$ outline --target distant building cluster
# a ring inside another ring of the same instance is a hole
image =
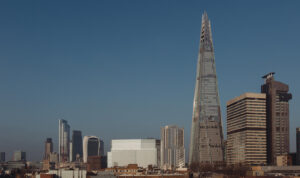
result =
[[[249,175],[253,175],[300,174],[300,166],[290,166],[294,165],[300,165],[300,128],[297,128],[296,133],[297,153],[290,153],[289,116],[289,102],[292,98],[288,85],[274,79],[274,72],[263,76],[264,82],[261,86],[261,93],[248,92],[227,101],[227,140],[224,140],[219,96],[210,20],[205,12],[202,17],[202,22],[199,53],[197,67],[193,107],[193,111],[188,164],[186,164],[186,153],[184,135],[184,129],[174,125],[167,125],[161,128],[160,139],[111,139],[111,149],[105,154],[103,140],[96,136],[83,136],[80,130],[73,130],[71,138],[70,127],[67,120],[59,119],[58,132],[58,153],[54,152],[52,138],[46,138],[42,167],[38,169],[38,165],[31,165],[33,170],[34,166],[39,172],[34,176],[38,178],[55,176],[62,177],[85,178],[89,173],[89,177],[124,177],[128,176],[142,177],[146,175],[166,177],[190,177],[189,172],[197,172],[201,178],[201,172],[213,172],[212,168],[217,169],[221,172],[238,172],[237,166],[254,166],[247,170]],[[13,161],[6,162],[5,152],[0,152],[0,163],[2,167],[13,169],[17,168],[24,169],[29,166],[26,162],[26,153],[20,150],[14,152]],[[229,166],[232,170],[228,171]]]

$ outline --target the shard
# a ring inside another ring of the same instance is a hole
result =
[[[196,80],[193,108],[193,113],[191,133],[191,138],[189,156],[189,164],[197,163],[198,164],[214,164],[223,162],[224,157],[222,124],[219,98],[217,80],[212,37],[211,28],[211,24],[205,11],[202,17],[202,22],[200,43],[200,47],[198,57]]]

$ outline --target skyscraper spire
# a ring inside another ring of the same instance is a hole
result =
[[[196,79],[193,108],[193,113],[191,135],[190,149],[189,156],[189,164],[196,163],[206,163],[213,164],[218,162],[222,162],[224,157],[223,142],[223,136],[221,114],[219,97],[216,73],[214,54],[211,29],[211,24],[209,20],[206,12],[204,12],[202,16],[202,22],[200,42],[200,47],[198,55],[198,59]]]

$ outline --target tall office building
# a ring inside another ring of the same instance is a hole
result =
[[[74,161],[73,158],[73,145],[72,147],[73,143],[72,145],[72,139],[69,143],[69,162],[73,162]]]
[[[91,156],[100,156],[100,149],[101,151],[100,144],[101,146],[100,139],[98,137],[94,136],[84,136],[83,143],[83,159],[84,163],[87,163],[88,157]]]
[[[59,121],[59,154],[59,162],[65,162],[69,161],[69,145],[70,139],[70,127],[67,122],[67,121],[62,119],[60,120]]]
[[[5,152],[0,152],[0,162],[5,162]]]
[[[274,73],[270,73],[262,77],[265,79],[265,83],[261,87],[261,92],[266,94],[267,121],[267,145],[268,159],[268,163],[273,165],[276,164],[276,157],[279,156],[289,154],[289,100],[293,97],[289,92],[288,94],[289,89],[288,85],[274,80]]]
[[[296,164],[299,165],[300,165],[300,128],[296,128]]]
[[[160,164],[162,169],[167,169],[172,170],[176,168],[181,168],[185,166],[185,158],[184,137],[184,129],[182,128],[178,128],[177,126],[171,125],[173,126],[166,126],[162,128],[161,129],[161,164]]]
[[[156,139],[156,143],[157,155],[157,167],[160,168],[161,166],[161,140]]]
[[[51,138],[47,138],[45,144],[44,159],[45,160],[49,160],[50,155],[53,151],[53,143]]]
[[[100,139],[100,156],[104,156],[104,144],[103,140]]]
[[[200,47],[198,57],[196,80],[193,107],[193,114],[191,132],[191,136],[189,156],[189,164],[196,163],[212,164],[222,162],[224,158],[223,141],[223,135],[222,126],[220,105],[218,89],[213,45],[211,29],[211,24],[206,13],[204,13],[202,17],[202,22],[200,43]]]
[[[82,148],[83,149],[82,139],[82,135],[81,131],[75,130],[73,130],[72,137],[72,150],[71,159],[72,157],[71,161],[74,161],[78,159],[76,158],[82,158],[83,154]]]
[[[26,152],[24,152],[20,150],[16,151],[15,151],[13,155],[13,160],[16,161],[26,161]]]
[[[266,115],[266,95],[259,93],[246,93],[242,95],[231,100],[227,102],[227,129],[226,158],[228,164],[240,164],[238,163],[253,165],[259,165],[267,163],[267,154]]]

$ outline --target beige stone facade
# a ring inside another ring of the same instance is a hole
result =
[[[267,160],[267,148],[266,125],[266,95],[258,93],[246,93],[242,95],[231,100],[227,102],[227,135],[226,156],[228,164],[236,164],[243,163],[241,164],[259,165],[266,164]]]

